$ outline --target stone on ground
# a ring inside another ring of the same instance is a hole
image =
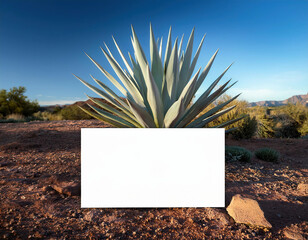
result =
[[[242,223],[250,225],[262,227],[271,228],[272,226],[266,219],[264,215],[264,213],[261,209],[257,201],[253,200],[254,199],[246,198],[244,197],[239,194],[233,196],[230,204],[227,208],[227,211],[230,216],[238,223]]]
[[[80,196],[80,187],[81,189],[80,183],[70,182],[59,182],[57,183],[52,185],[51,187],[58,192],[62,194],[64,194],[70,196]]]
[[[308,183],[301,183],[297,186],[297,190],[302,193],[304,194],[308,194]]]
[[[299,233],[292,230],[287,229],[285,230],[284,231],[284,235],[287,239],[296,240],[305,240],[303,236]]]

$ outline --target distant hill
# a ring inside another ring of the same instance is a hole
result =
[[[263,101],[253,102],[249,104],[251,107],[256,106],[265,106],[272,107],[286,105],[289,103],[295,104],[299,102],[300,103],[308,107],[308,94],[304,94],[306,95],[296,95],[289,98],[285,100],[279,101]]]
[[[89,108],[87,104],[94,105],[92,101],[89,99],[85,101],[78,101],[72,104],[59,105],[58,103],[57,105],[41,106],[39,109],[39,111],[43,112],[44,111],[52,112],[59,108],[61,109],[68,106],[80,106],[85,108]],[[105,103],[109,104],[106,100],[99,98],[95,98],[95,99]]]

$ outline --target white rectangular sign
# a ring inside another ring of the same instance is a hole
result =
[[[224,129],[178,129],[174,128],[166,129],[83,128],[81,132],[81,208],[109,208],[186,207],[225,207],[225,162],[224,158],[225,140]]]

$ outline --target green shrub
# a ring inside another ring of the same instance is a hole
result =
[[[274,129],[275,131],[275,137],[282,138],[299,138],[301,134],[298,130],[299,123],[297,122],[289,116],[285,114],[281,114],[274,117],[273,118],[273,119],[275,123]]]
[[[33,114],[33,115],[36,120],[49,121],[59,120],[63,120],[63,117],[59,114],[53,113],[46,111],[42,112],[40,111]]]
[[[255,156],[259,159],[264,161],[273,162],[277,163],[279,159],[279,152],[276,151],[276,150],[269,148],[262,148],[255,151]]]
[[[226,146],[225,149],[225,157],[226,161],[235,161],[246,162],[250,162],[252,154],[250,151],[244,148],[236,146]]]
[[[248,139],[252,138],[255,134],[257,130],[257,125],[258,123],[255,117],[252,117],[252,118],[248,115],[249,116],[245,117],[241,124],[238,127],[235,131],[233,131],[230,133],[234,139]]]
[[[298,136],[300,133],[300,136],[304,136],[308,134],[308,107],[307,107],[300,103],[294,104],[289,103],[288,105],[284,106],[278,107],[274,110],[276,116],[283,115],[287,115],[290,120],[294,123],[292,123],[292,127],[288,126],[287,129],[287,133],[290,134],[294,135],[295,133],[295,137],[300,137]],[[290,132],[290,128],[293,130]],[[294,131],[294,128],[296,128],[296,131]]]
[[[261,115],[257,116],[257,123],[258,121],[257,130],[257,136],[261,138],[273,138],[275,135],[274,127],[274,123],[272,118],[267,116],[267,115]]]
[[[257,128],[257,122],[255,118],[250,116],[250,111],[248,102],[243,100],[234,100],[233,102],[226,105],[223,109],[228,108],[236,104],[236,107],[227,113],[219,117],[208,124],[204,127],[214,127],[216,126],[232,120],[233,119],[237,119],[246,116],[246,117],[225,127],[226,130],[237,128],[229,133],[233,138],[238,139],[248,139],[255,135]],[[221,97],[215,102],[206,107],[201,113],[202,114],[212,109],[218,105],[222,103],[231,99],[231,96],[225,94]]]
[[[9,120],[21,121],[25,121],[26,119],[24,115],[15,113],[16,114],[11,114],[6,116],[6,119]]]
[[[306,120],[299,126],[298,131],[300,132],[301,136],[305,136],[308,135],[308,119]]]
[[[0,123],[12,123],[27,122],[31,121],[38,120],[36,117],[32,116],[28,116],[26,117],[20,114],[9,114],[11,115],[7,115],[6,118],[2,119],[0,119]]]
[[[62,109],[59,113],[62,118],[62,119],[69,120],[77,120],[94,119],[89,115],[87,114],[77,106],[73,105],[69,106],[68,106]]]
[[[13,87],[8,91],[4,89],[0,89],[0,114],[4,117],[11,114],[20,114],[26,116],[31,116],[34,112],[38,111],[39,106],[37,102],[38,101],[32,101],[28,100],[26,95],[25,97],[24,93],[26,92],[26,88],[24,87]]]

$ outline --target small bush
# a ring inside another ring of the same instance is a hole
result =
[[[27,91],[25,87],[13,87],[8,91],[4,89],[0,89],[0,112],[4,117],[14,113],[19,114],[20,114],[27,117],[32,115],[34,112],[38,111],[39,105],[37,101],[31,101],[23,94]]]
[[[93,119],[93,118],[78,107],[79,106],[71,105],[73,106],[68,106],[62,109],[59,113],[65,121],[66,120],[78,120]]]
[[[56,114],[46,111],[42,112],[40,111],[33,114],[33,115],[37,120],[48,121],[61,120],[63,119],[61,115],[60,114]]]
[[[26,119],[24,118],[26,117],[21,114],[16,114],[16,113],[14,114],[10,114],[6,116],[6,119],[9,120],[21,121],[25,121]]]
[[[257,129],[257,136],[261,138],[272,138],[275,136],[274,125],[272,118],[267,116],[268,115],[262,115],[257,117],[258,126]]]
[[[252,154],[250,151],[244,148],[236,146],[226,146],[225,151],[225,155],[226,161],[235,161],[246,162],[250,162]]]
[[[306,120],[305,120],[301,126],[298,128],[300,129],[298,129],[301,135],[302,136],[304,136],[308,135],[308,119]]]
[[[275,124],[274,128],[275,132],[275,137],[280,138],[296,138],[300,137],[301,133],[297,130],[299,125],[298,122],[297,122],[289,116],[285,114],[281,114],[274,117]]]
[[[276,150],[269,148],[262,148],[255,151],[255,156],[259,159],[264,161],[273,162],[277,163],[279,159],[279,152],[276,151]]]
[[[243,121],[240,126],[236,130],[231,132],[232,137],[235,139],[248,139],[252,138],[255,134],[257,130],[257,127],[258,123],[255,117],[252,117],[252,118],[248,115]]]

